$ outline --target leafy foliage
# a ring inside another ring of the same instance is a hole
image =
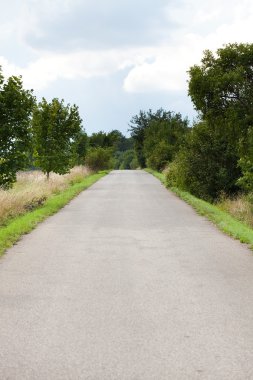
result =
[[[53,171],[56,173],[63,174],[69,170],[71,166],[71,160],[73,151],[72,148],[73,141],[80,135],[81,129],[81,122],[77,106],[64,105],[64,101],[54,98],[50,104],[43,97],[43,99],[34,110],[33,119],[33,125],[34,145],[36,161],[37,164],[49,178],[49,173]]]
[[[196,65],[190,68],[189,73],[190,77],[189,86],[189,94],[197,110],[199,110],[205,119],[214,119],[221,116],[224,119],[235,122],[233,127],[238,129],[239,136],[247,131],[247,128],[253,124],[253,44],[230,44],[218,50],[216,56],[209,50],[205,51],[201,66]]]
[[[133,116],[130,122],[130,128],[129,130],[134,141],[134,146],[136,153],[137,159],[140,167],[143,168],[146,166],[146,161],[144,153],[144,149],[145,131],[149,126],[151,121],[158,120],[166,120],[166,111],[161,108],[154,113],[150,110],[146,112],[141,110],[138,115]]]
[[[238,188],[234,180],[239,177],[240,171],[237,165],[238,158],[234,148],[221,132],[219,127],[211,125],[207,122],[200,122],[193,127],[185,146],[178,155],[173,163],[169,168],[167,176],[167,183],[171,186],[176,186],[189,191],[196,196],[209,200],[213,200],[219,196],[221,192],[234,193]]]
[[[32,110],[34,105],[35,99],[31,91],[25,90],[23,88],[21,77],[12,76],[5,81],[1,72],[1,66],[0,69],[0,186],[5,188],[10,187],[15,180],[17,171],[23,169],[27,163],[29,148],[30,150],[31,136],[30,123]]]
[[[144,138],[143,151],[147,166],[153,169],[158,170],[162,170],[166,166],[168,162],[173,160],[176,154],[185,141],[186,136],[189,131],[188,124],[188,120],[182,120],[181,114],[175,114],[171,112],[167,112],[167,116],[166,120],[152,120],[148,126],[145,130],[144,134]]]
[[[85,162],[89,169],[95,172],[112,168],[113,167],[112,156],[112,152],[110,148],[94,147],[96,148],[90,148],[87,153],[86,157]]]
[[[75,137],[74,141],[73,142],[73,166],[76,165],[84,165],[87,152],[88,148],[88,136],[86,132],[82,129]]]
[[[122,151],[117,151],[114,157],[115,161],[114,169],[127,170],[132,170],[137,169],[138,165],[138,163],[136,158],[135,151],[132,149],[128,149],[130,150]]]

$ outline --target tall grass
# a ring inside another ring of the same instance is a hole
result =
[[[11,190],[0,190],[0,226],[5,224],[9,220],[28,211],[30,211],[44,204],[45,202],[51,195],[56,194],[67,189],[72,184],[80,182],[90,173],[87,168],[80,166],[72,169],[69,174],[60,175],[52,173],[48,181],[45,176],[41,171],[21,172],[17,174],[17,181]]]
[[[39,223],[55,213],[63,207],[72,199],[82,191],[86,189],[109,172],[105,171],[85,176],[81,181],[79,181],[80,177],[75,178],[79,178],[76,183],[73,183],[73,172],[69,179],[71,184],[64,190],[50,196],[48,198],[42,206],[11,219],[7,221],[5,225],[0,228],[0,256],[4,253],[6,249],[12,246],[22,235],[31,231]]]
[[[229,198],[224,196],[220,199],[217,205],[220,209],[228,213],[237,219],[243,222],[249,226],[249,227],[253,228],[253,210],[252,195],[246,195],[242,194],[237,196],[233,198]]]

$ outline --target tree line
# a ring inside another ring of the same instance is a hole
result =
[[[49,179],[51,172],[62,174],[67,173],[72,166],[86,164],[92,170],[99,170],[113,168],[133,168],[138,165],[134,161],[133,143],[131,138],[126,138],[119,130],[114,130],[108,133],[101,131],[88,136],[83,127],[78,108],[76,105],[65,104],[63,100],[55,98],[49,103],[44,97],[39,103],[31,90],[24,90],[21,77],[13,76],[5,79],[0,66],[0,187],[9,189],[15,181],[17,172],[26,169],[41,169]]]
[[[201,198],[213,201],[223,193],[230,195],[242,191],[253,191],[253,44],[228,44],[215,52],[205,51],[200,65],[194,65],[189,70],[188,93],[198,114],[197,120],[192,124],[179,113],[162,109],[143,111],[132,117],[129,126],[131,137],[125,137],[118,129],[107,133],[100,131],[88,136],[83,127],[77,106],[68,104],[56,98],[49,102],[44,98],[38,103],[32,91],[24,89],[21,77],[4,78],[0,68],[0,186],[7,188],[15,181],[17,172],[24,169],[39,168],[49,177],[51,171],[62,174],[67,172],[72,166],[85,164],[93,171],[112,168],[117,169],[132,169],[149,167],[159,171],[166,169],[166,179],[169,186],[175,186],[188,191]]]
[[[198,119],[190,126],[188,121],[179,114],[161,109],[155,112],[149,111],[140,111],[139,115],[134,116],[130,123],[130,130],[134,143],[138,163],[140,167],[150,167],[156,170],[162,170],[166,168],[166,178],[169,186],[175,186],[188,191],[197,196],[212,201],[216,199],[223,193],[230,195],[242,191],[253,191],[253,44],[228,44],[215,52],[205,51],[200,65],[195,65],[189,69],[188,93],[198,113]]]

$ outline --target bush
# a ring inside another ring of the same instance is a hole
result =
[[[169,144],[168,143],[164,141],[160,141],[155,145],[153,147],[152,152],[150,152],[148,157],[147,158],[146,162],[148,167],[155,170],[160,171],[164,169],[168,162],[171,158],[171,148]]]
[[[119,168],[122,170],[127,170],[132,169],[131,165],[135,157],[135,153],[133,149],[124,151],[121,157],[121,160]]]
[[[186,145],[177,156],[175,160],[170,166],[167,176],[167,182],[169,186],[175,186],[184,189],[201,198],[211,201],[219,197],[220,193],[233,194],[238,191],[237,180],[240,175],[240,170],[237,165],[238,157],[234,147],[226,137],[225,133],[221,133],[221,129],[210,125],[204,121],[194,126],[189,137]]]
[[[139,164],[136,155],[132,160],[130,164],[130,168],[131,170],[135,170],[139,168]]]
[[[91,170],[97,172],[97,171],[109,169],[113,167],[112,153],[111,149],[105,148],[97,147],[95,148],[90,148],[87,153],[85,161],[86,166]]]

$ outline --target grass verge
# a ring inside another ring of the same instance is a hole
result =
[[[29,232],[36,227],[37,224],[44,220],[49,216],[52,215],[67,204],[67,203],[81,192],[89,187],[97,181],[108,173],[108,171],[105,171],[87,176],[83,181],[70,185],[67,189],[63,191],[58,194],[50,196],[46,201],[43,206],[25,214],[17,217],[13,219],[7,224],[3,227],[0,228],[0,256],[4,253],[7,248],[11,247],[14,243],[18,241],[21,236]]]
[[[218,207],[196,197],[187,192],[174,187],[170,188],[170,190],[194,208],[200,215],[204,216],[215,224],[221,231],[243,243],[249,244],[251,249],[253,249],[253,230],[245,224],[237,220],[227,213],[219,209]],[[154,175],[157,178],[166,186],[165,175],[155,171],[151,169],[146,169],[147,172]]]

